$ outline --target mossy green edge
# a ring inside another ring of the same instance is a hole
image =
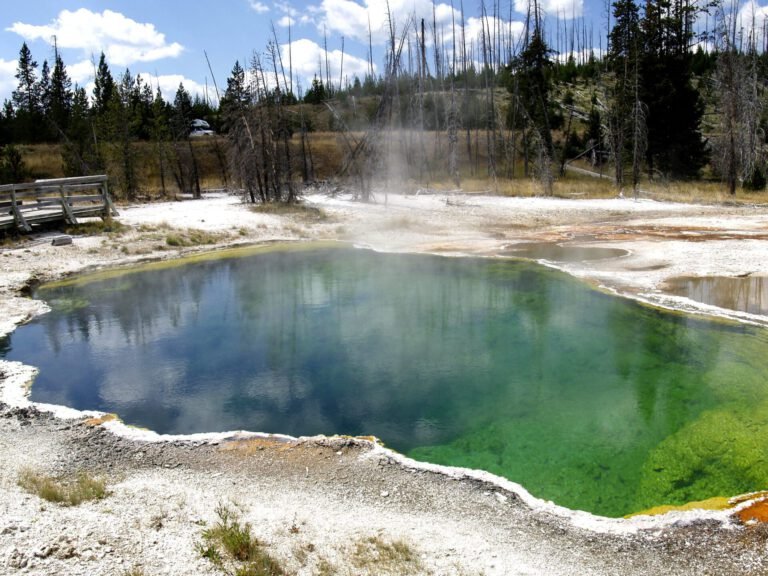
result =
[[[293,252],[335,248],[351,248],[351,244],[333,241],[314,241],[310,242],[284,242],[253,245],[202,252],[171,259],[148,262],[122,267],[111,268],[94,272],[87,272],[63,279],[43,284],[42,289],[81,285],[116,278],[135,273],[173,268],[199,262],[221,259],[228,259],[248,257],[253,255],[274,252]]]

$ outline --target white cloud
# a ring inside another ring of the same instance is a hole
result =
[[[152,23],[139,23],[117,12],[106,10],[99,13],[82,8],[75,11],[62,10],[54,21],[46,25],[35,25],[18,22],[6,29],[18,34],[26,40],[43,40],[48,43],[55,35],[59,48],[80,49],[84,54],[89,55],[103,51],[111,64],[123,67],[138,62],[145,62],[179,56],[185,48],[177,42],[168,43],[164,34],[160,33]]]
[[[67,65],[66,69],[69,76],[73,83],[84,87],[94,80],[94,63],[89,60],[83,60],[73,64]]]
[[[300,16],[300,12],[296,9],[291,6],[288,2],[274,2],[274,6],[280,11],[289,16],[295,19]]]
[[[265,13],[269,11],[269,7],[263,3],[257,0],[250,0],[249,3],[251,9],[258,13]]]
[[[749,41],[754,41],[759,49],[762,45],[763,41],[764,25],[768,16],[768,6],[760,6],[754,1],[748,1],[740,10],[737,16],[736,24],[737,28],[737,33],[742,36],[745,43]]]
[[[563,19],[569,19],[581,17],[583,13],[584,4],[583,0],[540,0],[539,6],[545,16],[557,16]],[[526,14],[530,3],[526,0],[514,0],[514,7],[517,13]]]
[[[358,40],[363,43],[368,43],[369,23],[372,40],[376,45],[386,43],[390,36],[388,9],[392,16],[396,35],[400,37],[405,26],[410,22],[417,23],[423,18],[427,26],[431,29],[434,17],[438,28],[450,26],[453,18],[458,25],[460,21],[460,13],[445,3],[436,4],[433,11],[433,3],[428,0],[365,0],[362,4],[353,0],[321,0],[321,17],[317,20],[320,27],[324,26],[329,33],[334,33]]]
[[[487,35],[486,43],[492,46],[495,45],[495,37],[498,31],[504,40],[511,35],[513,41],[520,37],[524,31],[524,24],[519,21],[514,21],[510,22],[491,17],[481,18],[471,17],[466,20],[465,29],[466,40],[467,44],[473,43],[478,50],[483,42],[483,35]]]
[[[296,22],[291,16],[285,15],[278,20],[277,23],[278,26],[286,28],[290,26],[294,26]]]
[[[138,74],[144,83],[148,83],[152,88],[153,94],[160,87],[163,98],[166,102],[173,102],[175,96],[180,84],[183,84],[186,91],[190,93],[192,97],[199,96],[204,99],[207,97],[211,102],[216,102],[216,95],[213,86],[208,87],[184,76],[179,74],[156,75],[143,72]]]
[[[301,11],[297,9],[287,2],[274,2],[274,7],[285,15],[291,18],[291,25],[298,24],[316,24],[318,16],[321,14],[321,8],[311,5],[303,6]]]
[[[299,80],[302,91],[306,91],[310,86],[314,76],[324,77],[325,52],[321,46],[309,39],[300,39],[290,43],[292,64],[295,78]],[[362,79],[368,70],[368,62],[364,59],[345,53],[343,57],[343,75],[350,80],[356,75]],[[342,52],[338,50],[328,51],[328,58],[331,80],[334,85],[338,85],[342,56]],[[280,46],[284,61],[287,66],[289,45],[285,44]],[[303,96],[303,92],[301,95],[296,88],[297,96]]]

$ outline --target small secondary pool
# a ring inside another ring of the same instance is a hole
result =
[[[764,329],[710,321],[662,311],[599,292],[560,272],[522,261],[385,254],[351,248],[306,245],[291,248],[232,251],[201,259],[112,272],[41,287],[36,295],[51,304],[52,311],[21,327],[2,343],[2,356],[41,368],[32,390],[32,400],[118,413],[125,422],[169,434],[240,429],[296,435],[333,434],[376,435],[391,447],[422,461],[484,469],[518,482],[535,495],[572,508],[615,517],[652,507],[768,488],[768,336]]]
[[[499,254],[535,260],[547,260],[555,262],[579,262],[615,258],[626,256],[630,252],[622,249],[588,246],[575,246],[549,242],[535,243],[521,243],[509,245]]]

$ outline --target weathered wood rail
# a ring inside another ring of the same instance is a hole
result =
[[[60,220],[70,224],[77,224],[77,217],[99,217],[103,219],[118,215],[110,199],[106,175],[40,180],[31,183],[0,185],[0,230],[12,228],[31,233],[33,225]]]

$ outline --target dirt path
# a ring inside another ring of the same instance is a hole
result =
[[[680,512],[654,518],[611,520],[569,511],[534,499],[517,485],[486,474],[417,464],[366,441],[317,438],[294,440],[253,436],[165,439],[112,422],[100,426],[87,423],[87,415],[54,409],[56,416],[28,404],[22,390],[32,370],[0,361],[0,563],[0,573],[59,574],[219,574],[198,550],[204,530],[215,522],[218,505],[237,511],[290,574],[768,574],[768,532],[761,526],[741,526],[726,512]],[[446,195],[401,196],[380,194],[374,206],[318,195],[308,199],[324,212],[287,215],[255,213],[228,196],[214,196],[201,201],[123,208],[120,220],[134,229],[120,236],[77,237],[71,246],[52,247],[48,237],[0,251],[0,328],[4,333],[43,307],[17,294],[34,276],[45,280],[81,270],[178,255],[201,248],[169,248],[166,237],[192,227],[207,231],[219,245],[255,241],[335,238],[364,244],[379,250],[492,255],[519,241],[550,240],[627,249],[631,254],[620,259],[561,265],[571,273],[635,297],[668,303],[659,287],[668,277],[684,274],[768,274],[768,209],[730,208],[613,200],[577,201]],[[69,508],[47,503],[16,485],[21,469],[56,475],[85,470],[105,477],[111,494],[106,499]],[[410,553],[384,557],[392,549],[405,549]]]

